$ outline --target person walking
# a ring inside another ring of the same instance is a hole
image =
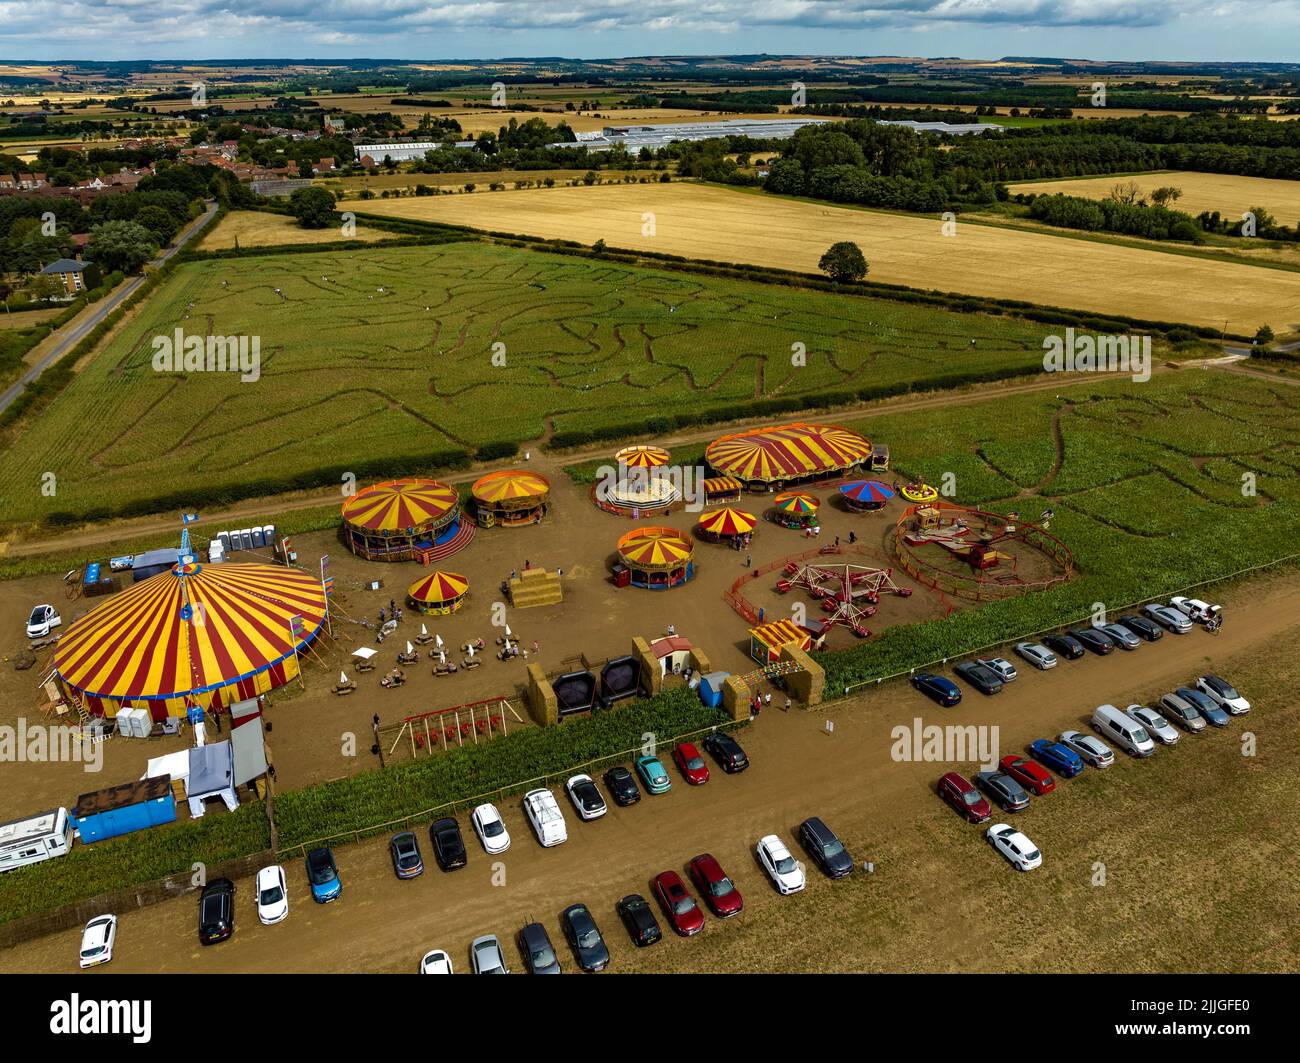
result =
[[[746,557],[746,568],[752,568],[752,554],[747,552]]]
[[[849,536],[849,542],[851,545],[856,543],[856,534],[854,531],[850,531]]]
[[[788,696],[785,700],[785,711],[788,713],[791,707],[791,701]]]

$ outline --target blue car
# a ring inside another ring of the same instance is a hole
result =
[[[654,795],[666,793],[671,789],[671,781],[660,760],[653,756],[643,756],[636,761],[636,770],[648,792]]]
[[[341,893],[341,882],[332,850],[326,846],[309,852],[306,858],[306,868],[313,899],[319,903],[326,903],[338,898]]]
[[[949,707],[957,705],[962,699],[961,691],[952,681],[943,676],[931,673],[917,673],[911,677],[911,685],[943,707]]]
[[[1202,691],[1187,687],[1180,687],[1174,692],[1180,697],[1197,709],[1204,718],[1212,725],[1216,727],[1227,727],[1230,722],[1230,716],[1225,710]]]
[[[1085,767],[1084,762],[1076,753],[1061,743],[1041,738],[1031,743],[1028,748],[1034,759],[1064,778],[1072,778],[1081,773]]]

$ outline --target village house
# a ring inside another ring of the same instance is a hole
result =
[[[70,299],[96,285],[99,280],[98,271],[94,269],[93,264],[77,260],[64,258],[51,263],[41,270],[42,274],[55,277],[61,282],[66,298]]]

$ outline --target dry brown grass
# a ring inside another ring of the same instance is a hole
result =
[[[1300,218],[1300,181],[1181,171],[1170,171],[1129,176],[1114,176],[1018,183],[1010,186],[1013,192],[1069,195],[1097,199],[1105,198],[1116,185],[1136,184],[1145,197],[1158,187],[1172,186],[1181,189],[1184,195],[1173,204],[1174,209],[1196,215],[1203,211],[1219,211],[1234,220],[1251,207],[1263,207],[1270,211],[1284,224],[1295,224],[1294,219]]]
[[[205,236],[201,245],[204,250],[224,250],[238,246],[242,247],[310,244],[336,241],[344,238],[338,228],[314,229],[302,229],[294,218],[260,211],[233,211],[225,216],[212,231]],[[358,224],[354,238],[359,244],[394,238],[393,234]]]

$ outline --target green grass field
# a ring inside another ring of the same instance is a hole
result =
[[[56,400],[10,439],[0,475],[0,512],[15,521],[59,511],[82,513],[188,487],[213,488],[382,457],[399,458],[498,440],[533,440],[557,430],[621,424],[659,414],[743,405],[757,398],[929,379],[957,371],[1006,369],[1041,364],[1044,325],[1011,318],[644,268],[469,242],[460,244],[203,261],[182,266]],[[156,372],[152,341],[180,327],[188,334],[259,336],[262,374],[256,382],[241,382],[237,374]],[[39,491],[46,471],[58,477],[55,497]],[[806,345],[806,366],[791,365],[795,344]]]

